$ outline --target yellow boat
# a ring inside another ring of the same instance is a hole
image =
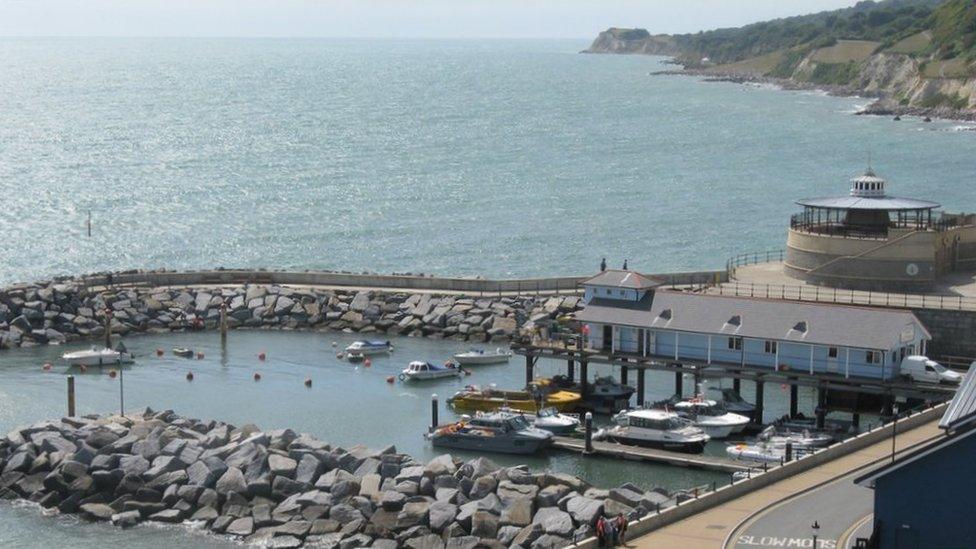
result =
[[[484,389],[470,386],[460,391],[447,400],[456,410],[464,412],[487,411],[493,411],[504,406],[513,409],[530,413],[534,413],[543,408],[555,408],[560,412],[570,412],[575,410],[581,401],[581,395],[575,392],[560,390],[541,394],[542,398],[541,407],[531,391],[507,391],[488,388]]]

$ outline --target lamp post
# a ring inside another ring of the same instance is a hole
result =
[[[811,526],[813,545],[813,549],[817,549],[818,539],[818,535],[820,527],[819,523],[815,520]]]

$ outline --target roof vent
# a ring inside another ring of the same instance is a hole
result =
[[[798,331],[796,332],[806,333],[808,328],[807,326],[807,322],[805,321],[800,321],[794,325],[793,330]]]
[[[670,309],[665,309],[659,314],[659,318],[669,321],[672,317],[672,309],[668,308]]]
[[[739,315],[733,315],[727,322],[727,324],[734,326],[740,326],[741,324],[741,316]]]

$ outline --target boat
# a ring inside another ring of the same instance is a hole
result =
[[[389,340],[356,340],[344,350],[351,355],[356,353],[367,356],[392,352],[393,346]]]
[[[820,448],[828,446],[836,441],[832,434],[822,431],[816,431],[806,430],[798,431],[786,430],[779,428],[775,425],[770,425],[763,430],[756,438],[760,441],[765,442],[775,446],[782,446],[785,448],[786,444],[792,444],[794,448],[807,449]]]
[[[622,384],[611,376],[601,376],[588,383],[586,395],[582,398],[584,406],[596,413],[613,414],[630,407],[630,400],[636,389],[628,385]],[[535,381],[543,386],[548,385],[562,389],[578,392],[582,392],[582,386],[564,375],[557,375],[550,378],[541,378]]]
[[[736,460],[763,463],[781,463],[785,458],[785,448],[766,443],[757,443],[753,444],[739,443],[740,444],[729,445],[726,449],[726,454],[731,458]]]
[[[552,433],[531,426],[524,416],[517,414],[481,414],[472,418],[466,417],[455,423],[437,428],[426,436],[434,446],[472,451],[517,454],[532,454],[551,445],[553,438]]]
[[[846,434],[856,431],[851,422],[847,422],[833,419],[825,420],[823,428],[818,429],[816,425],[816,419],[805,417],[802,414],[792,418],[786,415],[773,422],[780,429],[792,431],[809,431],[824,432],[832,434],[835,439],[841,438]]]
[[[110,348],[98,347],[93,346],[89,349],[65,353],[62,356],[62,360],[66,362],[71,366],[94,366],[107,365],[130,364],[134,362],[134,358],[132,354],[126,351],[124,347],[120,345],[119,349],[115,350]]]
[[[453,358],[459,365],[482,365],[508,363],[513,353],[499,347],[494,351],[487,351],[483,349],[474,348],[466,352],[454,354]]]
[[[737,414],[743,415],[749,417],[753,417],[756,409],[754,404],[747,401],[733,388],[716,388],[714,387],[710,390],[718,392],[723,396],[721,402],[728,411]]]
[[[620,412],[614,418],[614,426],[602,429],[594,437],[624,444],[695,454],[702,453],[711,437],[703,430],[695,426],[689,421],[680,417],[677,413],[663,410],[641,409]]]
[[[346,357],[347,360],[352,363],[357,363],[365,361],[365,355],[360,352],[349,352]]]
[[[184,358],[192,358],[194,354],[192,350],[187,348],[180,347],[176,347],[172,349],[172,353],[176,356]]]
[[[516,414],[525,417],[534,427],[548,431],[556,435],[562,435],[569,434],[576,431],[580,425],[580,421],[579,416],[561,413],[554,408],[545,408],[534,414],[524,412],[507,407],[498,409],[498,413],[503,413]]]
[[[750,420],[745,416],[728,412],[721,404],[713,400],[705,399],[698,396],[693,398],[680,401],[671,405],[672,409],[683,417],[692,421],[694,425],[702,429],[713,439],[723,439],[734,433],[738,433],[745,429]]]
[[[421,361],[412,361],[399,375],[400,381],[419,381],[439,379],[450,377],[459,377],[464,372],[456,363],[449,361],[440,367],[429,362]]]
[[[579,393],[569,391],[559,390],[547,392],[534,385],[530,390],[514,391],[496,389],[493,385],[485,388],[469,385],[448,399],[448,403],[452,405],[455,410],[471,412],[478,411],[494,411],[503,407],[507,407],[524,412],[535,413],[539,410],[552,407],[561,412],[567,412],[575,410],[581,400]]]

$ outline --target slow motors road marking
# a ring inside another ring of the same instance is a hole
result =
[[[741,535],[737,539],[736,546],[755,547],[776,547],[805,549],[814,549],[813,541],[812,537],[804,538],[768,536]],[[830,539],[818,539],[816,549],[836,549],[836,540]]]

